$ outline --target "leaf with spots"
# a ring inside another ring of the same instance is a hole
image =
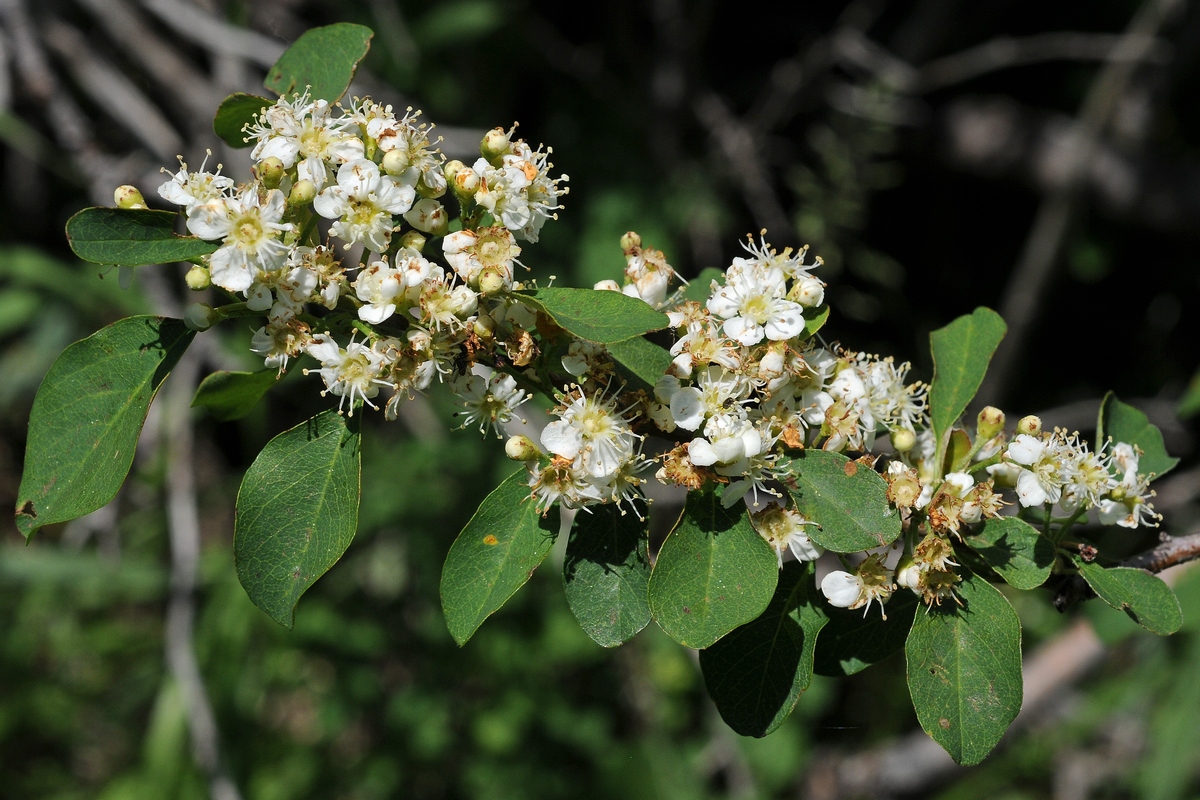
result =
[[[279,623],[290,629],[294,619],[294,609],[301,596],[340,559],[356,534],[360,496],[361,464],[358,418],[346,418],[330,409],[273,438],[264,448],[244,476],[236,502],[234,557],[239,579],[253,603]]]
[[[155,393],[195,336],[179,320],[137,315],[114,323],[65,349],[52,366],[38,390],[31,413],[24,469],[17,499],[16,527],[28,538],[41,526],[74,519],[104,506],[115,497],[131,467],[139,435]]]
[[[730,631],[758,617],[766,608],[774,592],[778,579],[777,555],[753,528],[742,502],[725,509],[716,491],[708,490],[690,492],[681,518],[661,548],[649,581],[649,602],[654,619],[667,634],[685,646],[700,649],[708,647]]]
[[[459,645],[465,644],[488,617],[503,606],[528,580],[549,552],[559,531],[560,520],[558,506],[554,507],[543,517],[530,496],[525,470],[521,469],[511,475],[488,495],[452,545],[443,566],[440,589],[443,610],[448,630]]]
[[[783,567],[775,593],[766,611],[756,619],[736,629],[699,654],[700,664],[707,689],[723,719],[733,730],[743,735],[762,737],[776,730],[789,716],[811,681],[817,635],[829,620],[815,583],[813,563],[789,562]]]
[[[962,605],[946,600],[939,606],[918,610],[906,643],[908,686],[921,727],[961,765],[972,765],[981,762],[999,741],[1019,711],[1022,703],[1021,642],[1020,622],[1013,608],[997,589],[981,578],[964,570],[964,579],[957,588]]]

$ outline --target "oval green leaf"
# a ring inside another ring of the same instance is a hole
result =
[[[811,683],[816,637],[828,620],[815,583],[813,563],[789,562],[784,566],[775,592],[766,611],[755,620],[736,629],[698,654],[707,689],[724,721],[740,735],[762,737],[776,730],[792,712],[801,694]]]
[[[997,519],[989,519],[974,533],[965,537],[964,541],[977,553],[1010,585],[1020,590],[1030,590],[1042,585],[1048,579],[1053,566],[1055,555],[1054,545],[1036,529],[1022,520],[1011,516]]]
[[[803,339],[810,337],[819,331],[827,323],[830,313],[830,309],[828,305],[822,305],[818,307],[811,309],[806,308],[804,312],[805,327]]]
[[[669,351],[641,337],[639,336],[606,346],[609,353],[626,379],[651,392],[657,380],[663,376],[671,365],[672,359]]]
[[[1169,635],[1179,630],[1183,622],[1181,608],[1177,597],[1168,585],[1158,577],[1142,570],[1125,567],[1105,568],[1095,563],[1087,563],[1076,557],[1075,561],[1083,578],[1102,600],[1115,609],[1123,611],[1135,622],[1154,633],[1161,635]]]
[[[514,473],[488,495],[452,545],[443,566],[440,589],[443,610],[448,630],[459,645],[465,644],[489,615],[501,608],[514,593],[524,585],[549,552],[559,531],[559,511],[556,505],[543,517],[531,499],[524,469]]]
[[[930,334],[934,371],[929,397],[931,421],[937,440],[959,419],[979,389],[993,354],[1007,331],[1004,320],[995,312],[985,307],[979,307],[971,314],[960,317],[948,325]]]
[[[262,397],[279,380],[279,372],[273,368],[255,372],[221,371],[210,374],[200,384],[191,403],[192,407],[205,407],[218,421],[228,421],[242,418],[250,412]]]
[[[274,103],[270,100],[259,96],[239,92],[232,94],[223,100],[216,113],[213,124],[214,132],[231,147],[238,148],[249,147],[251,143],[246,140],[245,127],[254,123],[257,116]]]
[[[24,468],[17,501],[16,526],[28,538],[40,526],[74,519],[104,506],[115,497],[129,471],[147,411],[160,385],[195,336],[179,320],[148,316],[125,318],[66,348],[56,360],[39,387],[31,413]]]
[[[1142,452],[1138,468],[1139,473],[1157,478],[1167,473],[1179,463],[1179,459],[1170,457],[1167,453],[1161,431],[1149,421],[1146,415],[1136,408],[1121,401],[1110,391],[1102,402],[1097,425],[1097,442],[1102,443],[1110,437],[1114,442],[1124,442],[1139,447]]]
[[[359,64],[368,51],[373,33],[370,28],[352,23],[339,23],[308,30],[292,44],[269,70],[264,82],[266,88],[280,95],[303,92],[309,86],[312,100],[323,99],[333,103],[340,99],[349,87]]]
[[[1021,634],[1019,618],[1002,594],[985,580],[968,572],[957,589],[962,606],[950,601],[917,613],[906,644],[908,686],[921,727],[961,765],[978,764],[997,744],[1020,709],[1022,701]]]
[[[723,508],[719,495],[710,490],[689,492],[682,517],[661,548],[649,581],[649,602],[654,619],[666,633],[681,644],[698,649],[709,647],[727,633],[759,616],[770,602],[778,580],[777,556],[751,525],[743,503],[738,503],[729,509]]]
[[[648,597],[648,586],[651,569],[648,553],[648,518],[645,504],[639,504],[636,514],[613,505],[602,505],[579,511],[575,517],[567,544],[563,575],[566,598],[571,609],[583,630],[598,644],[604,647],[617,647],[642,630],[651,619]]]
[[[919,604],[917,596],[909,590],[896,592],[886,605],[886,619],[874,611],[865,614],[845,609],[827,607],[829,622],[820,633],[814,666],[816,674],[834,677],[853,675],[874,664],[882,661],[903,648]]]
[[[621,342],[651,331],[662,330],[668,326],[669,321],[666,314],[656,311],[641,299],[630,297],[619,292],[550,287],[516,293],[523,302],[547,314],[557,325],[578,338],[602,344]]]
[[[192,260],[213,253],[220,245],[194,237],[178,235],[173,231],[178,214],[165,211],[93,207],[84,209],[76,214],[67,222],[66,232],[72,251],[82,259],[93,263],[134,266]]]
[[[238,577],[253,603],[284,627],[293,627],[295,606],[302,594],[335,564],[349,546],[357,530],[361,476],[358,419],[344,417],[332,408],[278,435],[265,446],[244,476],[236,501],[234,556]]]
[[[800,513],[818,525],[805,529],[811,539],[826,549],[841,553],[857,552],[888,545],[898,537],[901,529],[900,515],[886,502],[887,485],[882,477],[867,466],[861,465],[840,454],[809,449],[793,459],[780,460],[790,474],[785,481]]]

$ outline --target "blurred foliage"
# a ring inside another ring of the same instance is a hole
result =
[[[460,651],[445,629],[436,592],[442,559],[470,512],[508,469],[495,442],[423,426],[367,424],[361,531],[345,557],[298,605],[295,631],[285,632],[252,606],[236,580],[230,551],[234,494],[241,474],[267,439],[322,407],[296,370],[250,418],[219,424],[197,410],[197,463],[204,545],[196,647],[233,775],[249,800],[305,798],[795,797],[826,757],[884,743],[916,728],[899,663],[836,681],[818,678],[782,729],[762,741],[733,736],[705,698],[695,662],[653,625],[617,651],[600,650],[579,630],[562,596],[562,541],[527,586]],[[441,123],[485,128],[521,119],[522,136],[554,145],[556,166],[572,176],[566,210],[523,257],[536,274],[580,286],[620,274],[619,234],[635,228],[687,276],[728,262],[740,237],[759,228],[738,187],[738,168],[723,157],[689,103],[703,89],[767,120],[763,159],[793,232],[771,232],[779,243],[809,242],[823,258],[835,315],[828,329],[848,344],[912,359],[929,375],[927,332],[982,304],[997,304],[1040,197],[1018,178],[966,173],[942,157],[936,131],[836,111],[828,100],[839,82],[863,76],[802,59],[846,12],[846,3],[821,4],[771,18],[728,2],[619,2],[589,8],[586,25],[573,5],[521,0],[234,2],[216,3],[235,22],[293,38],[308,26],[343,20],[371,25],[377,35],[365,66]],[[149,442],[109,518],[86,519],[44,531],[26,548],[10,525],[0,541],[0,796],[17,798],[203,798],[208,789],[192,764],[183,699],[162,663],[168,567],[162,456]],[[944,798],[1050,798],[1083,781],[1087,796],[1179,799],[1199,793],[1200,575],[1192,571],[1179,586],[1186,631],[1161,641],[1097,602],[1082,608],[1111,650],[1095,676],[1061,694],[1048,718],[939,790]],[[1040,317],[1012,399],[1017,414],[1098,396],[1109,388],[1124,397],[1184,398],[1180,414],[1200,409],[1195,333],[1184,321],[1200,290],[1194,229],[1162,229],[1094,206],[1078,215],[1044,306],[1063,310]],[[38,382],[62,347],[121,316],[149,310],[148,293],[67,261],[61,224],[90,199],[33,101],[18,94],[1,122],[5,225],[0,262],[0,495],[10,507],[18,483],[28,409]],[[1139,4],[1130,0],[1058,3],[913,1],[881,5],[870,35],[917,63],[1001,36],[1061,30],[1120,31]],[[1150,86],[1150,147],[1188,166],[1200,158],[1198,11],[1192,7],[1170,33],[1178,48],[1173,65]],[[1059,62],[991,73],[964,88],[1054,113],[1074,113],[1096,70],[1095,63]],[[1029,650],[1070,624],[1041,598],[1014,597]],[[796,76],[825,76],[802,86],[783,113],[755,105]],[[1169,432],[1168,447],[1194,470],[1194,420]],[[134,146],[90,105],[99,137],[120,153]],[[244,361],[249,332],[230,325],[221,349]],[[84,4],[60,0],[36,10],[79,20]],[[889,92],[862,78],[871,108],[890,109]],[[1186,534],[1200,516],[1192,506],[1179,512],[1169,531]],[[451,418],[446,398],[432,394],[440,420]],[[1153,542],[1112,542],[1118,554]],[[684,30],[672,30],[671,8],[684,18]]]

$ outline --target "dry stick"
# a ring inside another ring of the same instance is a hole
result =
[[[1020,260],[1007,285],[1000,312],[1009,327],[1009,333],[998,349],[977,398],[977,402],[998,404],[1025,344],[1079,198],[1081,188],[1099,136],[1133,76],[1135,69],[1151,49],[1160,28],[1181,4],[1183,0],[1148,0],[1134,16],[1106,64],[1089,89],[1075,125],[1076,146],[1066,153],[1067,162],[1063,169],[1066,179],[1061,187],[1054,190],[1042,201]]]
[[[190,401],[199,379],[200,353],[187,352],[176,367],[166,394],[167,459],[168,463],[167,490],[168,522],[171,551],[171,591],[167,611],[165,639],[165,656],[170,671],[180,688],[186,709],[194,761],[209,781],[211,797],[215,800],[240,800],[240,793],[221,762],[218,731],[214,713],[203,681],[194,647],[195,597],[200,550],[200,530],[193,464],[193,436]]]

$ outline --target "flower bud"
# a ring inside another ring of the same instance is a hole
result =
[[[117,207],[121,209],[131,210],[134,209],[147,209],[145,201],[140,191],[135,187],[131,185],[120,185],[114,192],[114,200]]]
[[[620,238],[620,245],[623,251],[628,255],[640,248],[642,244],[642,240],[639,234],[633,231],[628,231]]]
[[[899,428],[891,431],[890,434],[891,443],[895,450],[902,453],[910,450],[916,445],[916,436],[914,432],[906,428]]]
[[[510,142],[510,134],[501,127],[497,127],[487,132],[481,141],[480,150],[482,156],[490,162],[499,157],[509,152]]]
[[[1004,413],[999,409],[992,406],[987,406],[979,412],[977,419],[977,442],[983,442],[991,440],[1003,430],[1006,419]]]
[[[436,181],[435,185],[431,185],[424,180],[418,180],[415,187],[418,196],[428,199],[438,199],[446,193],[447,185],[445,181]]]
[[[597,282],[592,289],[599,291],[612,291],[621,292],[621,287],[615,280],[607,279]]]
[[[199,303],[194,303],[186,309],[184,318],[185,324],[189,329],[197,331],[203,331],[209,329],[215,321],[215,313],[213,308],[207,304]]]
[[[468,168],[464,168],[457,173],[453,179],[454,192],[465,199],[473,197],[479,188],[481,183],[480,177],[474,169]]]
[[[478,296],[470,287],[461,285],[452,290],[450,297],[450,309],[459,319],[465,319],[475,313],[478,308]]]
[[[897,564],[895,572],[895,579],[898,586],[915,591],[919,591],[921,572],[920,566],[909,556],[903,556]]]
[[[788,296],[792,300],[807,308],[814,308],[821,305],[824,301],[825,288],[823,283],[815,277],[806,276],[796,282]]]
[[[267,158],[260,162],[257,168],[257,174],[262,183],[266,188],[271,189],[277,188],[280,184],[286,172],[286,168],[281,160],[277,157],[272,156]]]
[[[306,180],[299,180],[293,186],[289,194],[288,201],[288,205],[299,207],[308,205],[312,203],[316,195],[317,191],[315,185],[312,181]]]
[[[389,175],[397,176],[406,171],[411,165],[409,157],[407,153],[398,149],[393,149],[385,154],[382,160],[381,167],[384,172]]]
[[[446,162],[442,168],[443,173],[448,183],[453,183],[457,174],[467,166],[461,160],[453,159]]]
[[[492,339],[494,335],[496,323],[492,317],[486,314],[481,314],[475,318],[472,324],[472,331],[479,339],[487,341]]]
[[[514,435],[507,440],[505,446],[505,450],[507,457],[515,461],[531,461],[539,458],[542,454],[540,450],[537,446],[529,437],[522,435]]]
[[[863,592],[863,580],[858,576],[840,570],[832,572],[825,576],[821,583],[820,589],[832,606],[843,608],[850,608],[858,604]]]
[[[401,249],[410,248],[420,253],[424,249],[427,239],[423,234],[418,231],[408,231],[400,237],[400,245]]]
[[[208,288],[211,284],[211,280],[209,270],[202,266],[196,265],[191,267],[185,275],[185,281],[188,287],[195,291],[200,291]]]
[[[444,236],[448,231],[448,216],[443,206],[437,200],[425,198],[417,201],[411,209],[403,215],[405,220],[411,225],[421,231],[437,236]]]
[[[1042,429],[1042,422],[1039,417],[1032,415],[1028,415],[1020,420],[1017,425],[1017,430],[1019,434],[1024,434],[1034,436],[1038,435]]]
[[[479,276],[478,283],[480,293],[486,296],[494,295],[505,289],[507,284],[503,271],[495,267],[487,267],[482,270]]]

